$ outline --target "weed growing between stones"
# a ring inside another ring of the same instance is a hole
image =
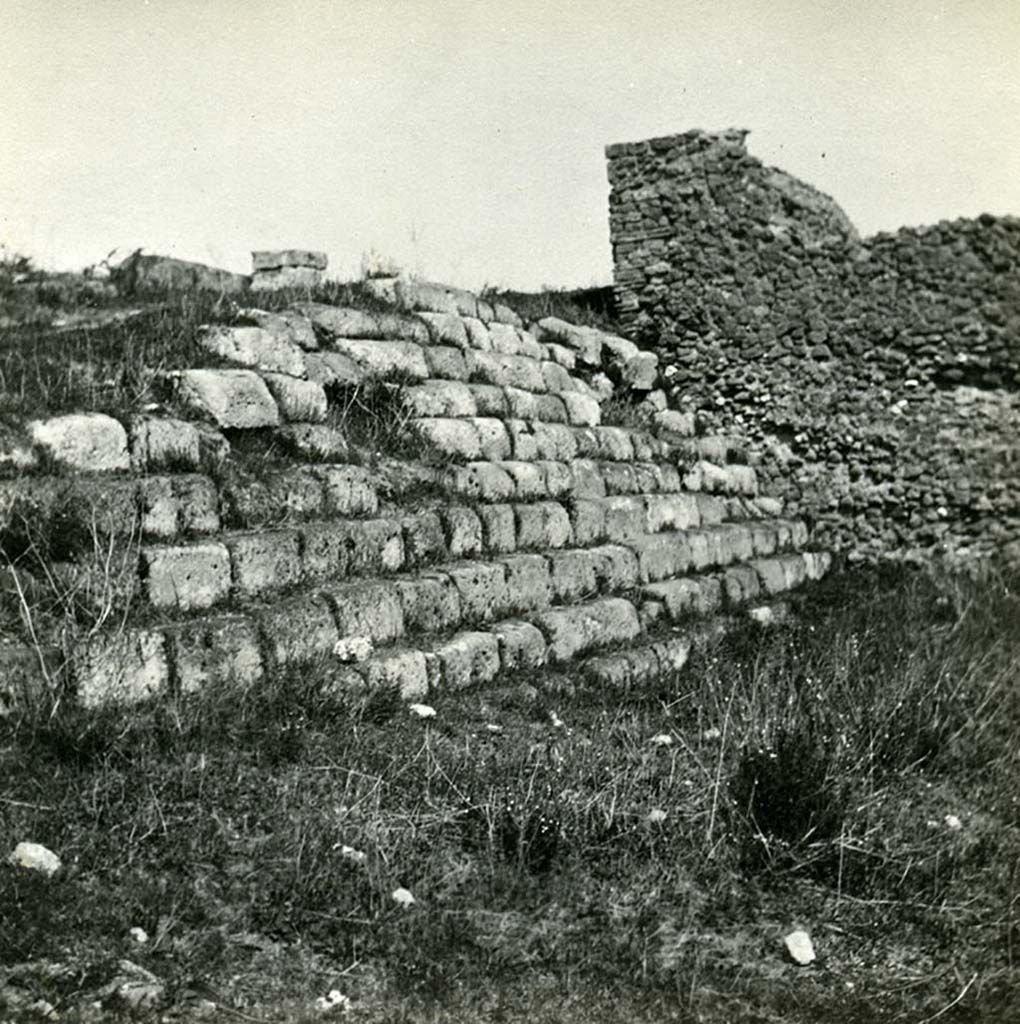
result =
[[[1020,841],[1015,794],[1002,780],[1015,777],[1020,637],[1002,626],[1018,616],[1017,582],[994,577],[978,580],[901,572],[841,575],[799,597],[800,623],[737,634],[698,655],[681,674],[630,693],[609,695],[578,684],[570,700],[536,671],[498,688],[432,695],[435,718],[417,718],[389,691],[356,694],[338,685],[341,667],[327,657],[270,677],[257,687],[229,686],[128,711],[28,710],[0,725],[0,834],[39,841],[59,853],[67,868],[48,885],[35,885],[0,864],[0,963],[72,959],[84,974],[128,956],[166,982],[164,1013],[186,1020],[197,990],[214,992],[218,1005],[264,1019],[307,1019],[291,1008],[335,987],[346,993],[366,1020],[486,1019],[499,993],[514,993],[508,1019],[591,1020],[593,1007],[609,1006],[608,1019],[702,1018],[708,1021],[922,1019],[957,997],[965,979],[978,975],[959,1007],[973,1019],[1008,1019],[1008,990],[1017,980],[1016,862]],[[780,939],[794,922],[810,928],[821,961],[810,969],[784,963]],[[151,936],[148,946],[131,945],[134,926]],[[398,887],[414,894],[410,906],[392,899]]]

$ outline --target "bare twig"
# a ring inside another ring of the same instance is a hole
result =
[[[940,1010],[916,1023],[918,1024],[927,1024],[941,1017],[956,1005],[961,1002],[977,978],[979,973],[976,971],[966,983],[961,991],[956,998]]]

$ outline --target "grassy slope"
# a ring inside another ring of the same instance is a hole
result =
[[[1018,984],[1020,815],[1016,799],[1019,647],[1017,580],[948,578],[902,571],[840,576],[804,596],[801,624],[735,636],[656,688],[628,694],[593,693],[563,675],[536,676],[501,689],[437,696],[435,720],[419,720],[388,694],[364,702],[322,694],[330,666],[313,666],[253,693],[222,692],[125,714],[37,713],[3,725],[0,741],[0,846],[29,837],[61,853],[66,870],[49,883],[0,867],[0,992],[4,965],[47,958],[79,967],[61,983],[38,983],[37,995],[72,1006],[107,977],[118,956],[142,963],[167,983],[165,1014],[191,1020],[200,996],[260,1020],[312,1020],[312,999],[336,987],[354,999],[357,1020],[572,1020],[839,1021],[920,1020],[967,993],[941,1020],[1005,1021],[1018,1011],[1008,992]],[[811,930],[820,960],[807,969],[784,962],[779,940],[795,924]],[[401,910],[389,896],[398,885],[413,891],[418,903]],[[136,947],[126,933],[134,925],[149,932],[150,944]],[[366,853],[364,864],[344,857],[343,845]]]

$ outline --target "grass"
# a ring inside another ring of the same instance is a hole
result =
[[[799,596],[800,616],[792,625],[736,634],[699,654],[680,676],[623,695],[593,692],[576,679],[538,673],[499,688],[435,697],[436,718],[418,720],[389,692],[358,698],[329,689],[333,666],[322,662],[277,676],[256,691],[236,687],[123,712],[36,708],[0,724],[0,837],[40,841],[59,853],[66,867],[50,882],[0,866],[0,986],[10,965],[50,961],[69,967],[60,981],[22,972],[19,992],[56,1003],[63,1020],[86,1019],[88,1000],[126,957],[152,971],[165,985],[159,1012],[165,1019],[191,1020],[202,997],[210,1019],[313,1020],[315,998],[337,988],[354,1002],[350,1019],[372,1021],[487,1020],[921,1021],[958,1002],[938,1019],[1004,1021],[1014,1012],[1020,942],[1020,815],[1016,796],[1019,650],[1017,580],[898,570],[845,573]],[[808,969],[784,962],[780,938],[796,924],[811,931],[820,960]],[[400,885],[417,901],[403,909],[390,896]],[[138,946],[127,933],[144,927],[150,942]]]

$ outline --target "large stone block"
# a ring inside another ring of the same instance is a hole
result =
[[[592,329],[577,326],[555,317],[547,317],[537,321],[537,337],[540,342],[559,344],[573,351],[578,361],[590,367],[600,367],[602,358],[602,338],[601,333]]]
[[[351,574],[366,576],[399,571],[405,563],[405,555],[401,520],[382,518],[348,522],[344,525],[348,534],[349,570]]]
[[[476,417],[477,408],[473,394],[468,385],[455,381],[429,380],[423,383],[406,388],[402,391],[402,401],[410,414],[417,417]]]
[[[389,643],[403,636],[405,628],[401,598],[397,587],[391,582],[367,581],[343,584],[325,589],[324,593],[332,608],[340,638],[366,636],[376,644]]]
[[[302,577],[309,579],[325,578],[332,579],[343,578],[348,575],[350,562],[350,532],[347,528],[347,524],[327,522],[315,522],[302,525],[298,530],[301,539]]]
[[[569,504],[569,511],[573,540],[576,545],[583,547],[603,542],[606,538],[605,522],[606,518],[604,501],[599,499],[577,499]]]
[[[331,653],[339,637],[332,610],[324,597],[317,595],[304,595],[282,602],[277,602],[260,612],[257,618],[259,630],[270,666],[278,666],[309,661]]]
[[[300,538],[296,530],[264,530],[256,532],[226,534],[223,539],[230,554],[234,590],[240,596],[247,597],[254,596],[269,590],[284,588],[295,584],[301,577]]]
[[[520,501],[529,501],[548,497],[546,476],[538,463],[515,460],[506,460],[499,464],[501,469],[505,471],[512,481],[514,486],[513,497]]]
[[[512,445],[506,426],[501,419],[478,417],[468,421],[473,424],[478,434],[480,455],[484,460],[495,461],[510,459],[512,454]]]
[[[410,426],[417,438],[442,456],[463,461],[476,461],[482,457],[482,446],[475,419],[459,419],[420,417],[411,421]]]
[[[572,541],[570,517],[563,505],[552,501],[530,504],[515,504],[516,537],[518,549],[562,548]]]
[[[502,563],[466,562],[451,564],[443,567],[443,571],[453,582],[459,594],[463,621],[467,623],[481,623],[489,621],[498,616],[507,603],[506,571]]]
[[[336,337],[333,341],[334,349],[351,359],[370,376],[387,379],[400,378],[422,381],[430,376],[422,347],[414,342],[404,341],[387,341]]]
[[[427,325],[418,317],[386,312],[382,313],[308,302],[296,304],[295,308],[328,335],[335,338],[345,338],[379,340],[395,339],[425,344],[431,339]]]
[[[546,608],[552,603],[553,595],[550,567],[545,557],[538,554],[517,554],[500,560],[506,571],[506,604],[497,613],[526,614]]]
[[[415,567],[435,563],[447,557],[448,553],[443,523],[438,512],[427,512],[403,517],[401,521],[403,536],[405,563],[406,567]]]
[[[315,474],[322,481],[326,509],[331,512],[346,516],[373,515],[378,511],[378,499],[372,474],[363,467],[332,465],[315,468]]]
[[[278,341],[294,345],[305,351],[315,351],[320,347],[311,321],[296,310],[268,311],[255,308],[239,309],[239,315],[255,321],[256,325],[266,331]]]
[[[290,423],[274,430],[273,435],[279,442],[287,455],[304,461],[325,462],[333,462],[342,461],[349,457],[351,449],[347,436],[342,430],[324,423]]]
[[[482,527],[484,550],[490,554],[500,554],[513,552],[517,549],[516,536],[516,526],[513,505],[496,503],[488,506],[480,506],[477,510]]]
[[[101,635],[93,638],[72,656],[71,668],[78,702],[86,708],[112,704],[133,704],[165,692],[169,684],[169,667],[163,634],[152,630],[132,629],[112,635]]]
[[[462,506],[449,506],[441,509],[439,513],[443,522],[447,548],[451,557],[458,559],[479,554],[482,549],[482,527],[478,516],[472,509]]]
[[[182,420],[166,417],[141,416],[132,420],[130,427],[130,459],[132,468],[139,472],[156,472],[165,468],[173,470],[195,470],[201,465],[201,451],[199,435],[194,425]]]
[[[539,363],[524,356],[510,355],[472,350],[468,363],[471,379],[480,383],[488,384],[504,387],[508,386],[538,393],[546,392],[545,380]]]
[[[539,401],[540,396],[530,391],[508,386],[503,388],[507,410],[510,417],[525,420],[534,420],[541,419]]]
[[[461,606],[459,593],[452,579],[441,572],[435,572],[408,579],[394,578],[393,584],[400,599],[406,632],[442,633],[461,625]]]
[[[637,585],[639,578],[639,567],[637,555],[629,548],[621,545],[607,544],[589,549],[592,558],[598,586],[600,592],[609,593],[628,589]]]
[[[679,494],[650,495],[645,498],[646,518],[647,532],[654,533],[667,530],[684,530],[700,527],[701,519],[697,503],[692,494]]]
[[[257,683],[264,677],[257,625],[249,617],[233,615],[200,620],[196,623],[165,630],[166,641],[170,648],[175,680],[179,691],[184,694],[197,693],[216,685],[234,683],[247,687]]]
[[[537,448],[538,457],[542,459],[565,462],[569,462],[578,455],[573,429],[566,425],[562,424],[535,422],[532,426],[531,432]]]
[[[462,632],[436,649],[434,655],[439,664],[439,677],[443,688],[458,689],[491,681],[498,675],[501,667],[498,638],[491,632]]]
[[[327,268],[327,257],[325,253],[316,251],[292,249],[252,251],[253,271],[273,270],[285,267],[306,267],[322,271]]]
[[[127,433],[123,426],[111,417],[97,413],[83,414],[71,414],[32,421],[27,424],[27,431],[32,443],[45,450],[52,459],[68,467],[85,472],[104,472],[130,469]]]
[[[208,351],[222,358],[254,369],[285,374],[295,377],[305,377],[306,373],[303,352],[297,345],[277,337],[260,327],[235,327],[215,325],[202,327],[198,342]]]
[[[277,373],[263,373],[262,376],[283,418],[293,422],[322,423],[326,419],[328,408],[327,398],[323,385],[310,380],[304,380]]]
[[[572,496],[578,499],[601,498],[606,496],[605,482],[598,464],[594,460],[578,458],[568,463],[572,478]]]
[[[365,381],[369,375],[357,362],[342,353],[326,351],[305,354],[305,366],[308,379],[324,387],[353,387]]]
[[[589,552],[584,550],[567,550],[548,553],[545,557],[549,563],[553,597],[558,602],[568,603],[592,597],[597,592],[597,580],[595,570],[595,560]]]
[[[474,398],[477,409],[477,415],[484,417],[492,417],[503,419],[508,415],[508,408],[505,389],[493,385],[472,383],[468,385]]]
[[[599,425],[601,420],[601,407],[595,398],[576,391],[563,390],[558,394],[564,404],[568,423],[579,426],[592,427]]]
[[[636,610],[631,603],[621,598],[604,598],[581,605],[546,612],[536,618],[536,623],[547,637],[549,662],[556,664],[568,661],[587,651],[614,644],[632,640],[640,634],[641,629]]]
[[[615,544],[627,544],[647,537],[647,515],[644,499],[632,496],[622,496],[603,499],[605,511],[605,533],[608,540]]]
[[[229,551],[220,543],[205,543],[176,547],[144,547],[141,552],[142,572],[148,601],[155,607],[187,610],[207,608],[228,597],[231,585],[231,565]]]
[[[546,641],[541,631],[531,623],[519,620],[504,620],[493,625],[491,632],[497,638],[502,671],[506,673],[522,669],[532,669],[541,667],[546,661]]]
[[[355,670],[360,674],[369,690],[384,688],[396,688],[402,700],[415,700],[427,696],[429,690],[427,666],[425,654],[419,650],[408,649],[382,653],[357,666]]]
[[[431,342],[435,345],[454,346],[461,349],[467,349],[470,345],[468,331],[462,318],[455,313],[443,313],[423,311],[416,315],[426,324]]]
[[[219,426],[225,428],[247,429],[279,425],[279,415],[277,406],[265,384],[257,374],[249,370],[217,370],[193,369],[181,371],[177,379],[179,399],[200,413],[209,417]]]
[[[691,552],[685,533],[666,533],[649,536],[631,544],[638,558],[639,572],[641,582],[653,582],[679,575],[687,571],[691,563]]]
[[[519,461],[527,461],[534,460],[539,458],[538,446],[530,424],[526,421],[514,419],[508,419],[505,424],[510,439],[513,459]]]
[[[469,379],[470,374],[466,360],[462,350],[452,346],[440,346],[430,345],[423,348],[430,377],[445,380],[465,382]]]
[[[444,490],[453,495],[468,500],[489,503],[497,503],[513,497],[515,493],[515,482],[506,469],[506,464],[479,461],[460,466],[451,466],[446,469],[442,478]]]

